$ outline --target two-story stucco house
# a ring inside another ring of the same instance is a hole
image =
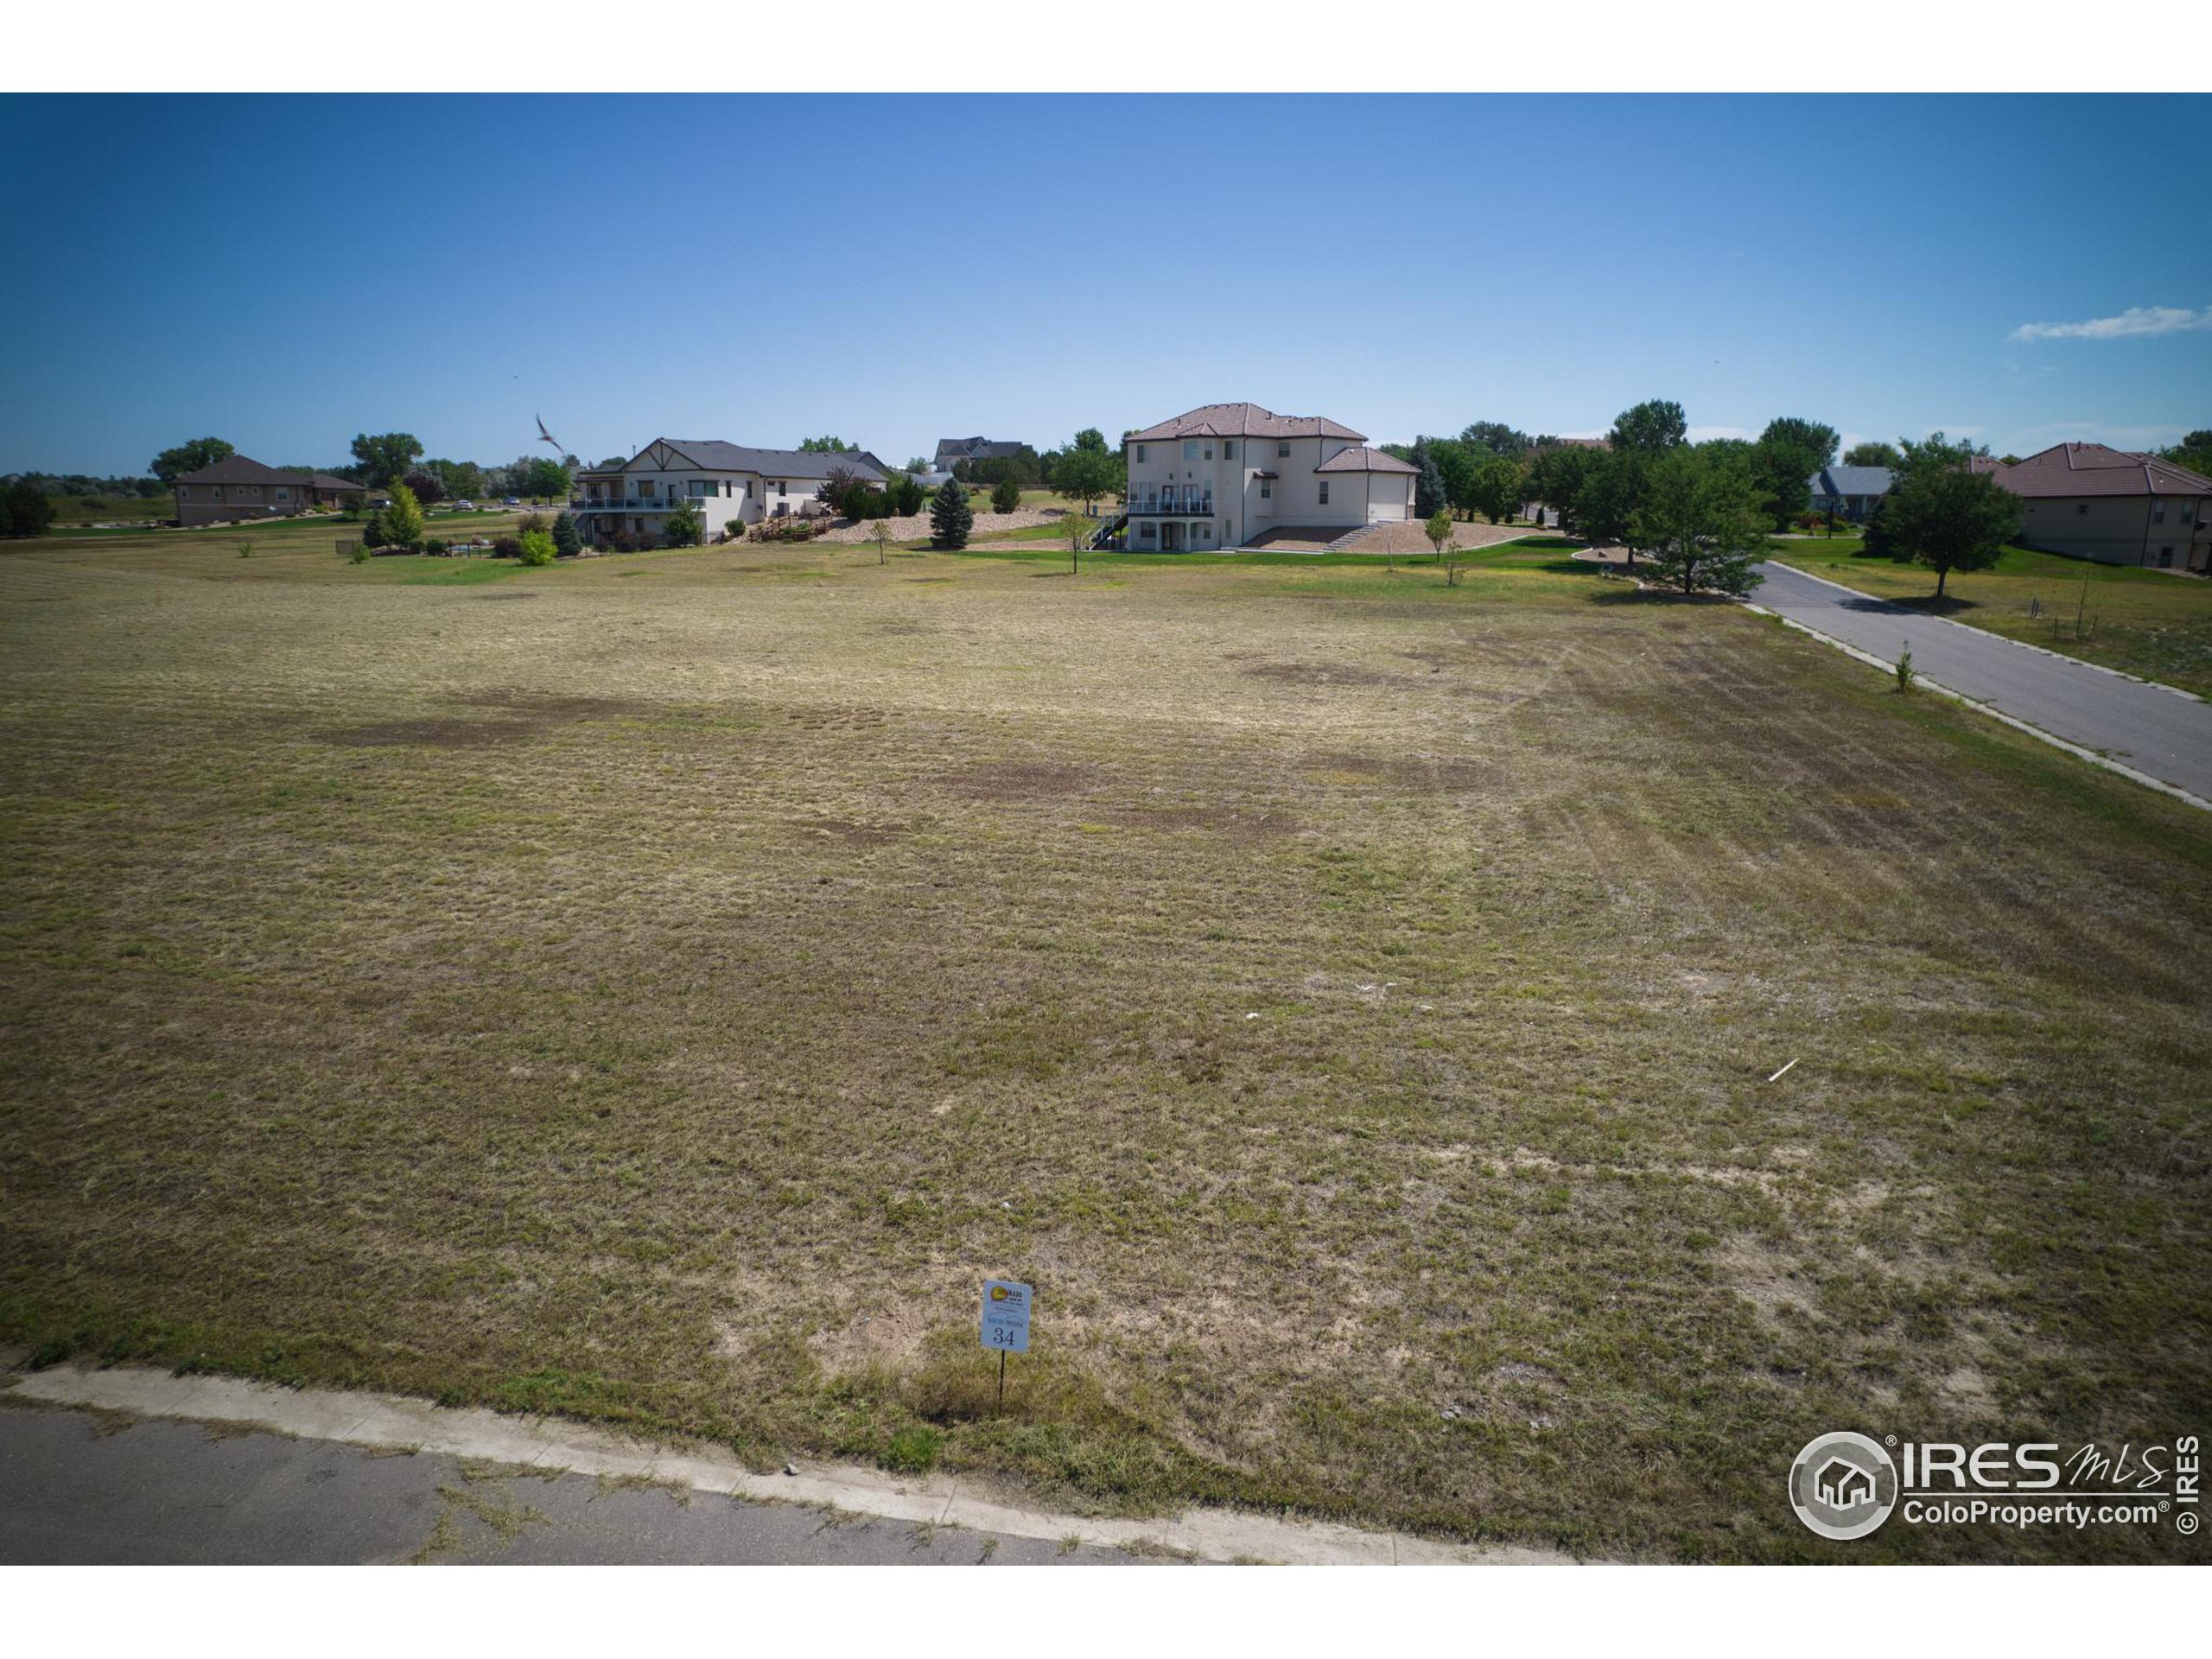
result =
[[[1994,471],[1999,485],[2024,499],[2018,541],[2025,546],[2112,563],[2206,572],[2212,569],[2212,481],[2152,454],[2120,451],[2094,442],[2066,442]]]
[[[721,441],[657,439],[620,467],[591,469],[580,474],[570,505],[583,538],[599,545],[611,541],[618,532],[658,540],[668,513],[688,501],[698,506],[709,539],[721,536],[734,519],[749,526],[765,518],[820,510],[819,492],[831,470],[841,469],[880,488],[885,474],[854,453],[823,453],[752,448]]]
[[[1325,417],[1280,416],[1248,402],[1206,406],[1130,435],[1124,442],[1128,480],[1126,545],[1132,550],[1165,552],[1240,547],[1276,537],[1325,531],[1338,536],[1369,524],[1408,520],[1413,516],[1414,467],[1368,444],[1364,435]]]

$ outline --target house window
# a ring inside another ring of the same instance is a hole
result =
[[[773,493],[780,498],[787,495],[787,480],[767,480],[767,487],[772,489]]]
[[[1326,505],[1329,502],[1329,484],[1327,480],[1322,480],[1319,486],[1319,505]]]
[[[2166,504],[2164,499],[2153,497],[2152,503],[2151,523],[2155,524],[2164,524],[2165,517]]]
[[[2171,567],[2175,550],[2171,544],[2161,548],[2159,563],[2162,567]]]
[[[2185,500],[2182,503],[2181,514],[2181,522],[2184,524],[2192,523],[2194,517],[2196,505],[2194,501]]]
[[[1147,458],[1147,446],[1140,444],[1135,447],[1135,460],[1141,463],[1145,461]]]
[[[1195,440],[1185,440],[1182,445],[1182,456],[1186,461],[1196,459],[1198,446]]]
[[[1288,458],[1291,452],[1290,442],[1287,440],[1282,440],[1278,442],[1278,458]]]
[[[655,493],[655,481],[651,479],[639,479],[638,485],[639,493],[642,496],[650,496]]]
[[[1146,541],[1154,541],[1156,537],[1156,525],[1153,521],[1147,520],[1140,524],[1140,539]]]
[[[291,499],[289,488],[285,486],[276,486],[274,491],[274,499],[280,501],[288,501]]]
[[[1226,461],[1232,461],[1236,459],[1236,444],[1232,442],[1224,442],[1223,448],[1223,458]]]
[[[2077,504],[2077,516],[2086,516],[2089,510],[2088,505],[2086,501]]]
[[[258,499],[262,493],[261,486],[251,486],[251,493],[254,498]]]
[[[1260,496],[1262,499],[1271,499],[1272,486],[1272,480],[1264,478],[1260,480]]]
[[[1211,461],[1214,458],[1213,446],[1210,443],[1203,445],[1203,459],[1207,461]]]
[[[210,486],[210,499],[219,502],[223,498],[222,486],[219,485]]]

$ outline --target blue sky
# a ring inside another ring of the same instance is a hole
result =
[[[1326,413],[1384,441],[1498,418],[1533,431],[1594,433],[1635,400],[1676,397],[1697,431],[1751,431],[1782,412],[1822,418],[1853,437],[1951,430],[2023,453],[2068,436],[2147,446],[2212,420],[2212,228],[2194,194],[2212,98],[10,98],[0,100],[0,181],[31,235],[1,267],[0,470],[139,471],[159,448],[211,433],[270,463],[342,461],[355,431],[411,430],[434,455],[498,461],[531,448],[535,413],[588,461],[669,434],[779,446],[831,431],[898,462],[954,434],[1059,442],[1086,424],[1115,435],[1206,402],[1249,398],[1286,413]],[[2024,339],[2031,324],[2088,328]]]

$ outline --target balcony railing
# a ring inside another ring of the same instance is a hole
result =
[[[718,501],[734,505],[741,504],[744,498],[717,496],[572,497],[569,502],[571,512],[653,512],[670,511],[687,503],[698,505],[702,512],[709,511],[709,504]]]
[[[1126,512],[1132,516],[1211,516],[1214,511],[1214,499],[1210,491],[1190,490],[1178,491],[1170,490],[1154,493],[1133,493],[1128,499]]]

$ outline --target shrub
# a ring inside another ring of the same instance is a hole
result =
[[[701,510],[696,502],[687,500],[668,514],[662,532],[664,544],[670,547],[692,547],[701,545],[704,537],[704,523]]]
[[[365,541],[356,543],[348,556],[349,563],[355,564],[363,564],[368,562],[372,552]]]
[[[746,532],[745,521],[741,518],[733,518],[724,521],[723,531],[726,538],[733,540],[742,539]]]
[[[253,546],[250,541],[241,541],[237,543],[238,557],[250,559],[253,555]]]
[[[1003,475],[994,484],[990,494],[991,505],[994,512],[1003,514],[1012,513],[1019,508],[1021,491],[1020,484],[1011,474]]]
[[[849,490],[844,498],[844,515],[855,522],[887,518],[891,512],[891,500],[885,493],[872,486],[859,485]]]
[[[550,534],[543,530],[531,530],[518,537],[518,556],[524,564],[529,566],[543,566],[552,564],[556,556],[556,550]]]
[[[893,516],[909,518],[918,515],[923,508],[925,493],[920,483],[910,474],[901,474],[890,487]]]
[[[381,512],[370,513],[364,524],[361,537],[362,548],[372,550],[382,548],[386,543],[384,518]]]
[[[437,556],[445,556],[450,552],[450,543],[444,538],[431,537],[426,540],[423,545],[423,550],[427,553]]]
[[[499,536],[493,541],[493,552],[494,556],[504,557],[519,557],[523,552],[520,539],[513,536]]]
[[[555,518],[550,532],[557,556],[563,557],[575,557],[582,550],[576,521],[569,512],[563,512]]]

